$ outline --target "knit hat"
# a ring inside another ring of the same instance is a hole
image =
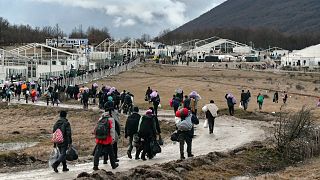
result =
[[[176,117],[187,117],[189,113],[188,109],[186,108],[182,108],[184,109],[181,109],[177,111],[176,112]]]
[[[152,115],[152,111],[153,110],[149,109],[146,111],[146,115]]]
[[[61,111],[60,112],[60,117],[64,117],[64,119],[67,115],[67,112],[63,110]]]

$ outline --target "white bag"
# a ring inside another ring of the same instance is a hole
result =
[[[203,112],[207,112],[208,110],[207,106],[204,106],[202,109]]]
[[[160,105],[159,103],[158,108],[162,109],[160,108],[162,107],[161,104]]]
[[[245,109],[244,108],[242,104],[241,102],[239,105],[240,110],[241,109]]]
[[[50,155],[48,163],[49,163],[49,167],[51,168],[53,163],[56,162],[59,157],[60,153],[58,148],[54,148]]]
[[[204,123],[203,127],[206,128],[208,128],[208,121],[207,118],[204,122]]]

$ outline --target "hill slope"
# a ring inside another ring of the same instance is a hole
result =
[[[229,0],[225,2],[197,18],[189,22],[173,31],[175,33],[184,33],[202,29],[209,29],[225,27],[234,27],[249,28],[266,27],[278,30],[282,32],[293,34],[297,33],[312,32],[320,32],[320,0]]]

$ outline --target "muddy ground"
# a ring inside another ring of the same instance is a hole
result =
[[[0,152],[1,172],[25,170],[25,165],[32,166],[33,163],[36,168],[46,167],[48,158],[53,146],[50,140],[53,126],[57,119],[62,108],[54,108],[37,106],[19,105],[11,105],[9,106],[1,106],[0,109],[1,118],[0,125],[0,141],[2,145],[6,147]],[[94,137],[92,133],[101,112],[90,110],[86,111],[73,109],[64,109],[68,111],[68,119],[72,127],[73,141],[74,146],[79,150],[79,156],[84,157],[78,162],[86,162],[91,161],[91,156],[95,143]],[[122,136],[120,136],[120,141],[118,142],[119,152],[120,155],[124,154],[128,141],[124,137],[124,129],[126,117],[122,115],[120,119],[121,123]],[[174,124],[166,121],[161,121],[160,124],[162,131],[162,135],[165,141],[169,141],[168,137],[174,130]],[[10,150],[9,145],[13,147],[12,142],[17,150]],[[27,147],[26,144],[36,144],[31,147]],[[33,161],[26,160],[29,158],[33,159]],[[15,166],[19,166],[23,165],[19,167],[12,168]]]
[[[229,179],[242,176],[249,177],[253,177],[265,173],[278,171],[283,169],[291,163],[283,159],[279,153],[267,144],[259,142],[254,142],[225,153],[218,152],[214,152],[201,156],[183,161],[172,161],[161,165],[145,166],[140,166],[125,172],[117,173],[108,172],[103,170],[90,174],[86,173],[80,173],[77,179],[81,180],[90,179],[94,180],[103,179],[162,179],[175,180],[186,179],[190,180],[199,179],[203,180],[222,179]]]

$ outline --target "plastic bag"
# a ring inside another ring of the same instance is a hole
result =
[[[161,148],[158,142],[157,141],[153,141],[150,143],[151,149],[154,154],[161,153]]]
[[[241,102],[239,105],[240,110],[241,109],[245,109],[244,108],[242,104]]]
[[[52,164],[57,161],[57,160],[59,157],[60,153],[58,148],[54,148],[51,153],[49,159],[48,164],[49,162],[49,167],[52,167]]]
[[[203,127],[206,128],[208,128],[208,121],[207,118],[204,122],[204,123]]]
[[[76,149],[72,146],[72,147],[69,148],[66,153],[66,160],[71,161],[77,160],[78,158],[78,153]]]
[[[207,112],[208,111],[208,107],[206,106],[205,105],[202,109],[203,112]]]
[[[171,141],[178,142],[179,140],[178,139],[178,135],[177,131],[176,131],[172,133],[171,136]]]
[[[158,108],[161,108],[162,107],[160,103],[158,106]]]

